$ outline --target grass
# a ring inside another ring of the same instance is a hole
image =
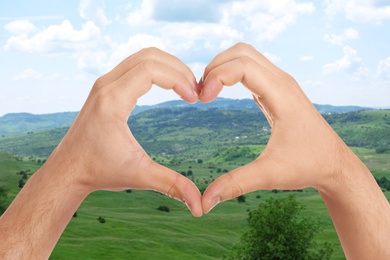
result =
[[[238,203],[235,199],[222,203],[216,207],[208,214],[200,218],[194,218],[184,204],[152,191],[134,191],[129,193],[100,191],[89,195],[77,211],[77,216],[72,219],[51,255],[51,259],[208,259],[220,259],[229,252],[247,226],[248,211],[257,208],[258,204],[272,196],[288,196],[292,192],[284,192],[258,191],[247,194],[245,203]],[[318,241],[328,241],[335,245],[332,259],[345,259],[340,243],[327,210],[318,192],[313,189],[306,189],[302,192],[294,192],[298,200],[304,203],[306,207],[304,213],[309,216],[318,217],[323,232],[317,236]],[[210,158],[202,163],[197,163],[198,155],[191,160],[171,163],[172,159],[159,155],[154,159],[179,172],[193,170],[195,183],[200,187],[205,187],[221,173],[217,173],[217,168],[230,170],[250,160],[241,158],[231,162],[222,162]],[[0,154],[0,185],[7,187],[10,201],[20,189],[17,187],[20,176],[16,172],[29,169],[33,172],[41,166],[30,158],[25,158],[21,161],[17,161],[14,157],[6,154]],[[390,179],[390,154],[376,154],[373,149],[357,148],[351,149],[364,161],[376,177],[385,176]],[[259,153],[265,146],[248,146],[251,151]],[[162,204],[170,208],[170,213],[157,210]],[[107,221],[103,224],[98,221],[99,216]],[[390,192],[384,192],[389,200]]]

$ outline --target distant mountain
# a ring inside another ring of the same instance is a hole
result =
[[[196,159],[199,153],[209,158],[213,154],[217,156],[217,150],[233,146],[267,144],[271,129],[266,119],[259,109],[246,109],[224,110],[212,108],[208,109],[200,109],[193,107],[168,108],[151,109],[130,117],[128,123],[132,132],[141,145],[148,153],[154,156],[163,155],[178,155]],[[371,148],[383,147],[390,150],[390,110],[363,110],[353,112],[322,115],[325,119],[348,145],[353,146]],[[48,130],[0,136],[0,152],[8,152],[18,155],[29,155],[48,156],[67,132],[68,126]]]
[[[318,111],[322,114],[348,113],[349,112],[364,110],[373,110],[373,108],[356,106],[340,106],[324,105],[314,104],[314,105]]]
[[[189,104],[184,101],[180,100],[169,101],[154,105],[150,106],[137,106],[132,114],[136,114],[143,111],[151,109],[160,108],[170,108],[177,107],[175,108],[186,107],[195,107],[202,110],[212,108],[216,108],[222,110],[245,109],[258,109],[257,105],[253,99],[235,99],[217,98],[212,102],[208,103],[204,103],[198,102],[195,104]],[[316,108],[321,114],[338,113],[343,113],[362,110],[371,110],[374,108],[355,106],[337,106],[327,105],[313,104]]]
[[[70,126],[76,117],[78,113],[76,112],[62,112],[64,113],[42,114],[37,115],[28,113],[11,113],[0,117],[0,135],[9,134],[23,133],[27,133],[31,132]]]
[[[37,115],[28,113],[17,113],[7,114],[1,117],[0,118],[0,135],[34,132],[62,127],[69,127],[77,116],[78,112],[62,112],[64,113],[42,114]],[[189,104],[184,101],[180,100],[169,101],[154,105],[146,106],[147,105],[136,106],[131,115],[135,115],[148,110],[163,108],[196,108],[200,110],[214,109],[223,110],[229,110],[252,109],[258,110],[257,104],[251,99],[234,99],[218,98],[213,101],[214,102],[206,103],[197,102],[196,104]],[[342,106],[320,105],[314,104],[318,111],[323,114],[343,113],[361,110],[369,110],[370,108],[355,106]]]
[[[216,108],[220,110],[248,109],[258,108],[257,104],[255,103],[253,99],[236,99],[216,98],[213,102],[207,103],[198,102],[194,104],[190,104],[186,102],[181,100],[177,100],[169,101],[154,105],[148,106],[138,106],[134,109],[133,114],[136,114],[143,111],[158,108],[177,108],[190,107],[194,107],[201,110],[212,108]]]

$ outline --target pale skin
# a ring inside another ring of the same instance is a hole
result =
[[[3,239],[0,245],[0,259],[47,259],[72,216],[86,196],[96,190],[152,189],[161,192],[186,203],[193,215],[198,217],[208,212],[218,203],[255,190],[316,188],[320,193],[329,211],[348,259],[390,259],[390,246],[387,241],[390,230],[390,206],[368,169],[342,141],[316,110],[293,78],[275,66],[250,45],[240,43],[216,56],[206,68],[201,82],[197,83],[193,74],[188,67],[174,56],[154,48],[143,50],[129,57],[110,72],[97,80],[77,118],[62,141],[48,159],[44,166],[33,175],[0,219],[0,229]],[[191,181],[177,173],[154,162],[149,157],[131,134],[126,122],[139,97],[148,92],[153,83],[165,89],[172,89],[186,101],[192,103],[198,101],[209,102],[216,98],[224,85],[229,86],[241,81],[253,94],[255,100],[266,116],[272,128],[272,135],[266,148],[255,161],[218,178],[211,184],[202,197],[199,191]]]

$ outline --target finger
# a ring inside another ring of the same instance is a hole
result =
[[[223,64],[241,57],[249,57],[258,63],[264,66],[269,70],[275,73],[286,73],[280,69],[276,66],[263,55],[259,52],[252,46],[248,44],[244,43],[239,43],[222,52],[215,57],[208,65],[205,69],[203,76],[204,80],[210,72],[217,67]]]
[[[269,70],[249,57],[245,56],[223,64],[217,67],[210,72],[204,82],[202,92],[198,98],[203,102],[208,102],[216,97],[224,85],[229,86],[241,82],[254,94],[261,97],[261,102],[266,109],[271,119],[279,115],[288,115],[293,105],[296,105],[296,99],[301,94],[294,88],[288,88],[286,85],[296,84],[295,80],[287,81]]]
[[[198,94],[195,92],[187,78],[178,70],[161,62],[147,60],[137,65],[123,75],[118,79],[107,86],[99,90],[96,94],[96,102],[100,109],[110,111],[114,108],[123,117],[127,118],[134,107],[138,98],[139,98],[150,90],[153,84],[161,87],[165,89],[172,89],[183,99],[188,102],[193,103],[198,100]]]
[[[199,190],[192,181],[178,173],[159,164],[150,159],[147,163],[142,172],[139,173],[137,183],[139,189],[148,189],[157,191],[185,203],[194,216],[198,217],[202,216],[201,195]]]
[[[252,162],[244,166],[238,168],[226,174],[219,177],[213,182],[210,185],[204,193],[202,197],[202,206],[204,214],[208,212],[219,203],[253,191],[260,190],[285,189],[292,189],[296,187],[300,187],[304,185],[303,181],[295,178],[297,176],[295,170],[290,168],[288,163],[281,161],[275,160],[274,157],[267,156],[267,152],[263,151],[259,158]]]
[[[173,67],[186,77],[188,81],[191,85],[195,91],[197,87],[196,79],[191,69],[175,56],[153,47],[149,48],[146,48],[130,56],[124,60],[113,69],[109,72],[97,80],[95,84],[93,89],[96,91],[121,77],[137,65],[146,61],[155,61],[168,64]]]
[[[204,72],[203,76],[201,80],[203,82],[207,77],[210,72],[217,67],[223,64],[233,60],[238,59],[242,57],[249,57],[275,75],[277,75],[282,78],[284,78],[289,81],[293,80],[291,76],[272,63],[272,62],[259,52],[252,46],[248,44],[242,43],[238,43],[225,51],[217,55],[209,64],[206,68]],[[306,102],[312,103],[305,94],[298,84],[292,84],[288,86],[297,89],[306,100]]]

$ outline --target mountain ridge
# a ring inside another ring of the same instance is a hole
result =
[[[213,156],[213,151],[227,147],[245,145],[265,145],[268,141],[272,129],[264,115],[259,109],[223,110],[210,108],[202,110],[194,107],[180,107],[178,108],[160,108],[148,110],[130,117],[128,123],[131,131],[142,147],[151,155],[173,155],[188,158],[195,158],[197,153],[201,153],[207,157]],[[363,110],[353,112],[323,115],[324,118],[339,135],[347,145],[375,149],[390,150],[390,110]],[[45,157],[49,155],[68,131],[69,127],[59,127],[59,128],[16,134],[0,135],[0,152],[8,152],[12,154],[25,156],[34,155]]]
[[[42,114],[20,113],[10,113],[0,117],[0,135],[23,133],[38,131],[70,126],[79,112],[60,112],[58,113]],[[251,99],[230,99],[218,97],[213,102],[207,103],[198,102],[192,105],[181,100],[175,100],[163,102],[155,105],[144,105],[136,106],[132,112],[132,116],[148,110],[164,108],[196,108],[202,110],[212,109],[225,110],[256,109],[258,109],[257,104]],[[314,104],[317,110],[322,114],[344,113],[353,111],[364,110],[370,110],[374,108],[355,106],[338,106]]]

